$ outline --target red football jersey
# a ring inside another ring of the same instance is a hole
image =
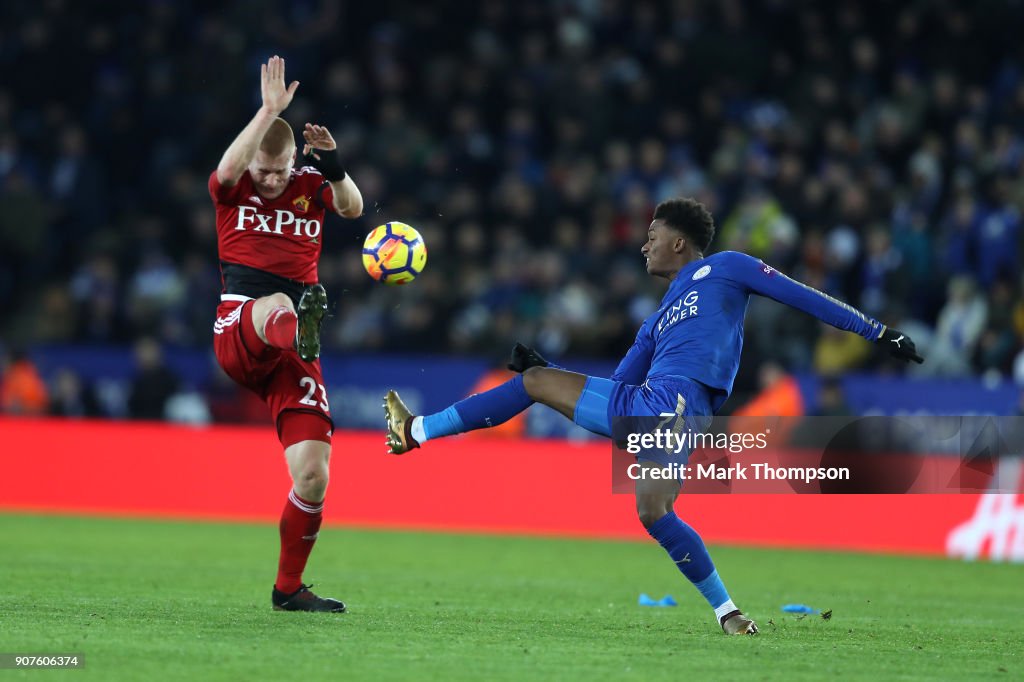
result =
[[[221,261],[245,266],[307,284],[318,282],[317,266],[322,246],[321,240],[326,207],[333,207],[333,190],[316,168],[307,166],[292,170],[288,187],[277,199],[269,200],[259,195],[247,169],[234,186],[224,186],[218,181],[216,170],[209,177],[208,187],[215,206],[219,257]]]

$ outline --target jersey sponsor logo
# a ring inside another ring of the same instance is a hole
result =
[[[292,203],[293,206],[295,206],[297,211],[301,213],[305,213],[309,210],[310,202],[309,198],[305,196],[298,196]]]
[[[299,237],[304,236],[313,240],[321,234],[321,222],[315,219],[298,218],[292,211],[281,209],[274,210],[273,214],[261,213],[256,207],[248,206],[238,206],[238,216],[234,230],[245,231],[251,227],[253,231],[281,235],[286,233],[285,228],[289,228],[288,233],[292,236]]]
[[[711,272],[711,265],[705,265],[696,271],[692,277],[692,280],[696,281],[705,277]]]
[[[691,290],[678,300],[675,304],[668,308],[666,312],[659,320],[657,324],[657,331],[659,334],[669,327],[682,320],[696,316],[698,313],[698,305],[699,295],[696,290]]]
[[[766,275],[771,276],[775,274],[776,270],[771,265],[763,264],[762,270]]]

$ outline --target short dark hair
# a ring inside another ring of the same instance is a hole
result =
[[[696,249],[702,253],[707,250],[714,237],[716,229],[712,215],[703,204],[693,198],[677,198],[664,201],[656,207],[653,220],[661,220],[669,227],[690,238]]]

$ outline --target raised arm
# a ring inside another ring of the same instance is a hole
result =
[[[912,360],[919,363],[924,362],[911,339],[901,332],[887,327],[853,307],[818,290],[788,277],[772,267],[746,254],[732,253],[728,268],[733,277],[753,292],[773,299],[809,314],[837,328],[855,333],[871,341],[885,343],[892,355],[904,360]]]
[[[226,150],[217,168],[217,179],[221,185],[231,186],[237,183],[252,161],[264,136],[274,120],[290,103],[299,84],[297,80],[285,87],[285,60],[274,55],[266,64],[261,65],[261,89],[263,104],[256,114]]]
[[[333,209],[339,214],[347,218],[357,218],[363,213],[363,201],[360,191],[343,166],[336,152],[337,145],[327,128],[316,124],[306,123],[303,133],[305,142],[303,153],[312,165],[318,169],[330,184],[333,195]]]

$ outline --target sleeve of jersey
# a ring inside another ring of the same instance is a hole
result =
[[[318,203],[327,211],[333,213],[337,212],[334,205],[334,198],[333,189],[330,184],[319,175],[320,183],[316,189],[314,195]]]
[[[884,328],[882,324],[851,306],[807,285],[790,278],[759,260],[745,254],[735,253],[727,264],[733,279],[741,283],[753,292],[773,299],[809,314],[837,328],[855,333],[871,341],[877,340]]]
[[[208,190],[213,200],[220,203],[231,203],[241,189],[241,181],[235,183],[234,185],[226,186],[220,183],[217,176],[217,172],[215,169],[211,174],[208,181]]]
[[[610,378],[614,381],[620,381],[626,384],[635,385],[643,383],[649,373],[653,352],[653,345],[644,327],[641,327],[636,339]]]

